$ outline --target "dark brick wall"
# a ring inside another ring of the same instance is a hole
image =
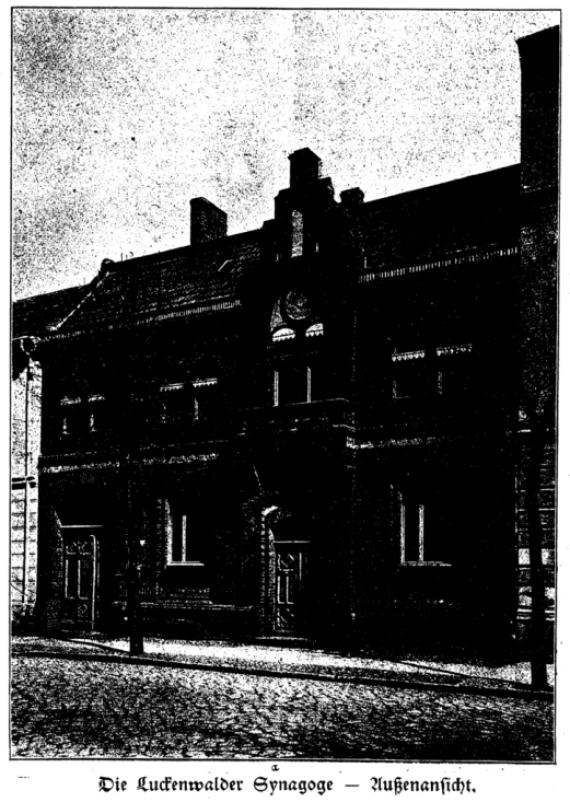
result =
[[[525,588],[524,486],[515,483],[517,414],[535,414],[530,398],[538,383],[548,391],[552,422],[555,357],[557,211],[552,132],[543,152],[540,132],[556,119],[552,55],[531,75],[540,41],[523,39],[522,194],[518,167],[366,205],[357,189],[336,204],[331,180],[320,176],[318,157],[306,150],[292,154],[291,186],[277,193],[274,217],[260,232],[262,261],[208,263],[212,240],[225,236],[225,214],[202,199],[193,200],[192,237],[205,256],[199,270],[223,271],[235,293],[228,309],[196,314],[192,303],[178,319],[172,319],[170,276],[163,271],[153,299],[136,282],[137,261],[131,264],[135,299],[144,297],[152,321],[117,319],[113,329],[55,340],[43,346],[44,414],[40,573],[44,623],[62,623],[62,542],[55,515],[75,493],[97,495],[106,514],[107,538],[101,545],[101,625],[124,626],[128,520],[139,544],[141,602],[147,628],[190,636],[273,634],[276,568],[264,511],[278,506],[283,518],[281,539],[310,540],[311,582],[305,594],[303,630],[333,645],[352,646],[356,639],[376,647],[469,642],[494,648],[510,642]],[[400,560],[400,487],[418,485],[435,506],[447,507],[446,534],[449,559],[422,566]],[[186,498],[204,536],[203,565],[168,566],[164,499]],[[272,371],[287,359],[303,364],[317,353],[327,382],[322,399],[273,407]],[[194,420],[194,389],[164,426],[163,387],[216,376],[219,406],[214,421]],[[104,430],[61,437],[61,395],[80,396],[85,409],[91,391],[104,394],[108,411]],[[271,342],[270,316],[290,290],[309,299],[313,320],[323,324],[323,336],[310,341],[299,318],[287,320],[297,336],[288,344]],[[545,458],[540,504],[548,553],[553,549],[553,446]],[[131,464],[132,517],[124,509],[125,467]],[[219,272],[203,273],[199,281],[220,281]],[[399,372],[405,367],[413,374],[406,385]]]
[[[518,41],[521,64],[522,95],[521,140],[522,182],[524,188],[534,189],[549,187],[558,183],[559,157],[559,88],[560,66],[560,28],[554,27],[523,38]]]
[[[545,449],[540,471],[539,510],[542,539],[542,559],[546,588],[546,617],[551,627],[554,621],[556,598],[556,518],[557,514],[556,493],[556,452],[554,444],[550,443]],[[532,602],[528,529],[527,522],[525,476],[520,468],[516,477],[516,515],[518,580],[517,585],[518,600],[517,625],[519,639],[526,641]],[[523,434],[521,438],[521,464],[524,464],[526,445]]]

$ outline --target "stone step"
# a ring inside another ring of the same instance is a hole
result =
[[[315,642],[309,638],[284,634],[280,635],[257,636],[252,642],[257,645],[261,645],[281,647],[304,648],[312,648],[315,646]]]

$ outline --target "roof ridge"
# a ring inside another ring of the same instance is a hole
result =
[[[414,188],[397,193],[383,196],[366,201],[362,204],[361,209],[367,210],[372,206],[403,198],[413,195],[450,187],[455,186],[460,183],[479,179],[483,180],[491,176],[510,171],[514,172],[515,169],[521,167],[520,161],[494,169],[479,173],[471,174],[451,179],[435,184],[431,184]]]
[[[262,229],[261,227],[240,232],[229,235],[197,245],[187,244],[166,250],[143,254],[121,261],[112,261],[111,264],[113,270],[117,272],[132,268],[141,263],[150,263],[154,262],[155,264],[166,263],[169,259],[186,256],[194,256],[202,253],[207,254],[217,249],[223,250],[228,246],[236,245],[236,240],[243,238],[251,238],[261,233]]]

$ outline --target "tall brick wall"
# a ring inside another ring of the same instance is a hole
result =
[[[559,214],[558,203],[559,177],[559,125],[560,35],[559,26],[524,37],[518,41],[521,63],[521,205],[520,266],[518,275],[519,317],[519,359],[521,367],[521,392],[520,472],[516,479],[518,555],[518,630],[524,640],[532,607],[529,534],[524,466],[532,456],[528,439],[544,430],[550,430],[550,440],[545,447],[540,468],[538,498],[529,499],[533,507],[538,506],[540,530],[535,537],[536,554],[540,547],[544,577],[547,622],[554,621],[556,501],[555,489],[556,459],[555,407],[558,360],[557,341],[559,252],[558,247]]]
[[[545,579],[546,607],[547,621],[554,621],[555,597],[555,566],[556,562],[555,547],[556,520],[555,445],[550,443],[545,449],[540,471],[539,510],[542,535],[542,560]],[[526,489],[523,473],[520,469],[516,477],[516,529],[518,549],[518,611],[517,616],[519,634],[524,638],[530,618],[532,598],[531,594],[530,571],[529,538],[526,508]]]

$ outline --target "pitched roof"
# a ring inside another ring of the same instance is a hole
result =
[[[520,180],[520,164],[362,204],[360,218],[368,271],[391,270],[484,249],[506,247],[516,244],[519,232],[518,203]]]
[[[87,290],[87,286],[83,285],[49,293],[35,296],[15,301],[13,305],[12,318],[12,336],[16,338],[26,336],[43,336],[50,327],[56,324],[66,316],[81,299]]]
[[[223,309],[235,303],[237,283],[244,271],[260,263],[262,231],[254,230],[194,246],[189,246],[116,263],[106,263],[92,284],[17,302],[14,311],[14,334],[35,333],[69,334],[119,326],[127,320],[142,322],[186,315],[205,309]],[[520,165],[513,166],[365,203],[358,207],[358,219],[366,262],[362,281],[376,274],[473,253],[516,246],[519,233],[518,208]]]
[[[113,327],[121,324],[128,317],[138,322],[156,318],[175,316],[203,306],[227,301],[235,297],[237,280],[245,266],[256,263],[260,257],[259,230],[222,238],[195,248],[190,246],[109,265],[107,270],[100,275],[90,291],[72,315],[57,328],[60,332],[87,331],[95,327]]]

